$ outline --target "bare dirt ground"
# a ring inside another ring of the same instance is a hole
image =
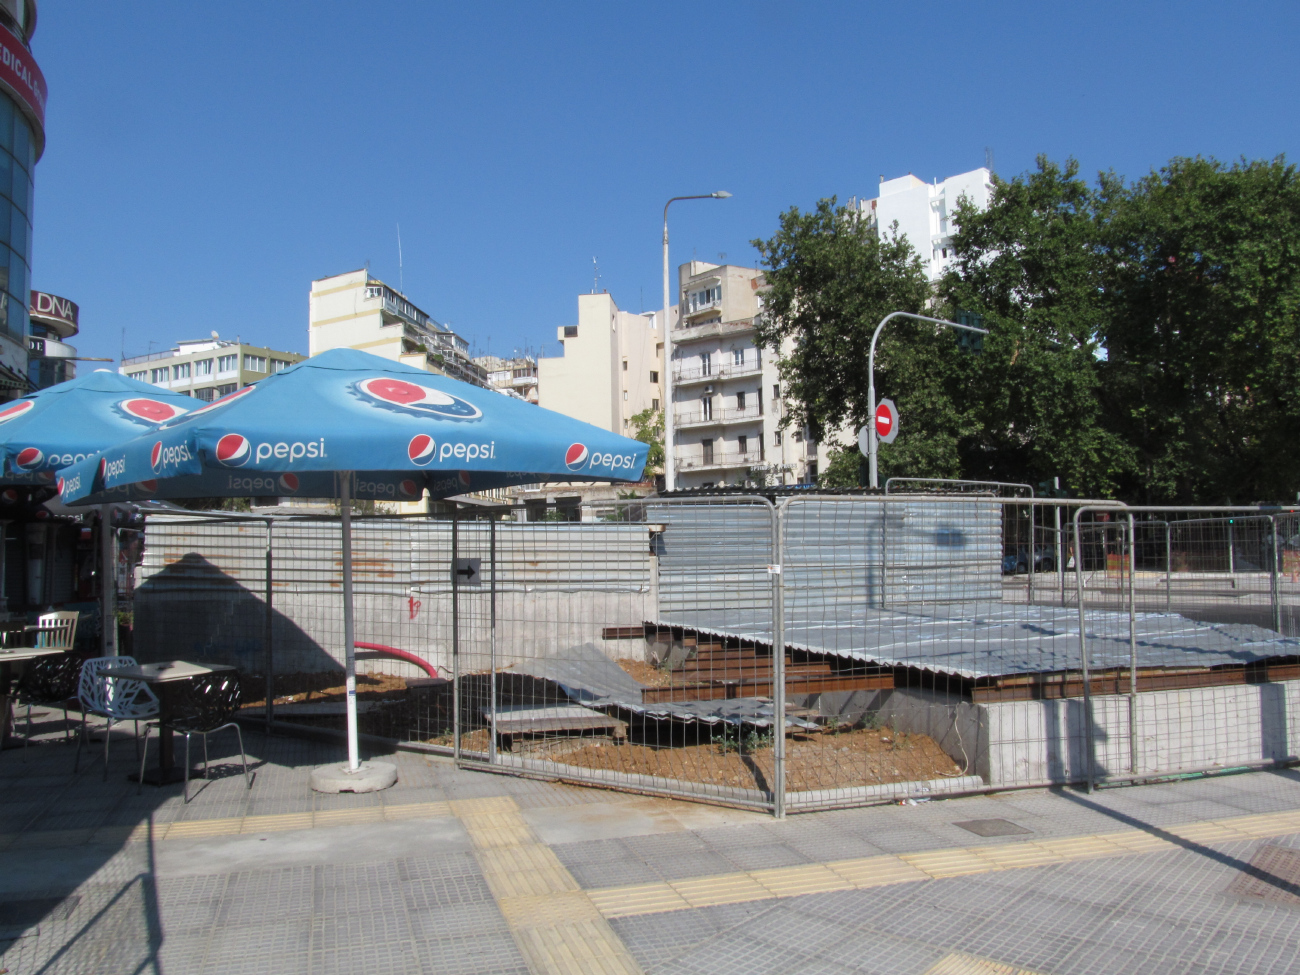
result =
[[[620,659],[616,662],[627,673],[642,684],[654,687],[667,686],[671,684],[671,677],[668,671],[653,666],[641,660]]]
[[[748,789],[768,789],[773,781],[774,760],[770,737],[753,735],[740,738],[720,738],[705,744],[663,747],[579,737],[515,743],[516,752],[573,766]],[[936,779],[963,773],[929,736],[900,734],[887,729],[857,730],[791,737],[787,742],[786,785],[791,792]],[[487,752],[488,731],[480,730],[462,735],[463,750]],[[450,735],[435,741],[451,746]]]

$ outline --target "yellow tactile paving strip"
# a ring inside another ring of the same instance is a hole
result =
[[[995,846],[942,849],[894,856],[886,855],[818,864],[750,871],[673,881],[589,890],[586,895],[606,919],[714,906],[726,904],[880,886],[1093,859],[1180,849],[1179,840],[1197,843],[1229,842],[1265,838],[1300,832],[1300,811],[1275,814],[1254,815],[1162,828],[1171,838],[1136,829],[1084,836],[1012,842]],[[933,972],[1015,972],[1019,970],[1003,967],[934,968]],[[973,958],[969,965],[994,965]],[[967,964],[963,956],[955,963]]]
[[[928,969],[922,975],[1035,975],[1035,973],[1008,965],[960,953],[947,955]]]
[[[449,811],[460,819],[472,841],[481,871],[531,971],[539,975],[566,973],[589,973],[593,975],[639,975],[641,969],[595,905],[547,845],[539,840],[510,796],[449,802]]]

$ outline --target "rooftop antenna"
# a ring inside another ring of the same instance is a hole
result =
[[[403,263],[402,249],[400,231],[400,221],[397,224],[397,240],[399,255],[399,289],[404,295],[404,286]]]
[[[592,295],[596,294],[598,289],[599,272],[598,269],[597,258],[593,256],[593,284]]]
[[[986,146],[984,150],[985,156],[985,167],[992,173],[994,170],[994,152],[992,147]]]

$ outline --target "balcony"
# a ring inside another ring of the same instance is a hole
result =
[[[737,365],[733,363],[707,368],[700,366],[677,368],[673,370],[673,383],[677,386],[745,377],[761,374],[762,368],[761,361],[747,359],[744,363]]]
[[[735,408],[727,409],[714,409],[707,413],[699,410],[675,414],[675,424],[678,429],[693,427],[713,425],[721,425],[734,422],[759,419],[764,414],[759,406],[750,406],[742,409]]]
[[[689,322],[689,315],[688,320],[678,323],[674,328],[674,333],[681,332],[692,333],[678,336],[674,338],[674,342],[682,342],[717,334],[732,334],[740,332],[752,331],[754,327],[754,319],[743,319],[731,321],[700,323]]]
[[[762,449],[752,449],[745,452],[732,452],[692,450],[688,451],[679,448],[677,455],[677,466],[679,470],[701,470],[743,468],[754,467],[764,462],[764,455]]]

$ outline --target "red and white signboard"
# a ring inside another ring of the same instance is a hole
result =
[[[47,84],[40,69],[25,46],[10,30],[0,25],[0,83],[14,95],[26,111],[36,130],[37,150],[36,154],[38,159],[44,144],[44,123],[47,95]]]

